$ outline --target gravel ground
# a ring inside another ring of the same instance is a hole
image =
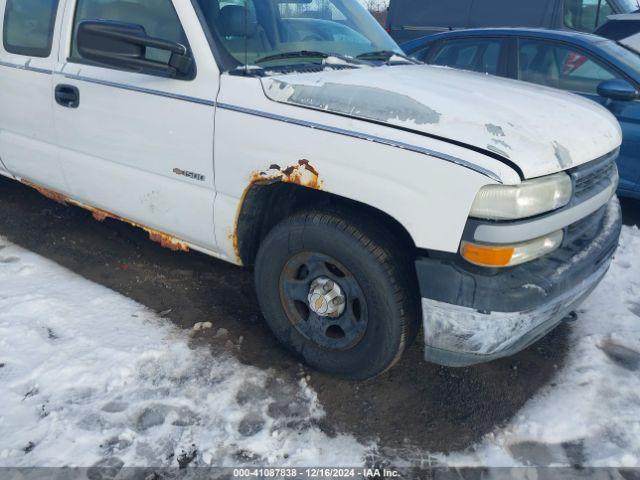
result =
[[[74,272],[127,296],[160,313],[166,320],[184,329],[191,329],[198,322],[211,322],[214,327],[198,335],[198,344],[216,350],[224,346],[216,335],[219,329],[226,329],[235,346],[231,352],[241,363],[263,369],[271,368],[277,377],[294,380],[304,376],[316,393],[327,414],[320,422],[320,428],[329,435],[339,432],[351,434],[364,443],[376,440],[382,449],[423,464],[430,460],[418,458],[421,452],[448,452],[463,449],[481,440],[484,435],[508,423],[530,398],[549,382],[566,359],[569,328],[563,325],[537,344],[517,356],[472,368],[452,369],[430,365],[423,361],[420,344],[414,345],[395,368],[379,378],[363,383],[341,381],[301,367],[298,362],[281,349],[265,325],[257,306],[251,272],[196,253],[174,253],[150,242],[144,232],[116,221],[97,222],[84,210],[62,206],[15,182],[0,178],[0,233],[12,242],[52,260]],[[640,222],[640,202],[623,202],[627,225]]]

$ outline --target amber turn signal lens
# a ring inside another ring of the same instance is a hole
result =
[[[562,229],[547,235],[524,242],[510,245],[495,245],[477,244],[464,241],[461,243],[460,254],[469,262],[480,266],[489,267],[503,267],[519,265],[539,258],[552,252],[561,246],[564,235]]]
[[[461,253],[464,258],[471,263],[482,266],[489,267],[504,267],[509,265],[516,248],[507,246],[503,247],[479,245],[465,242],[463,242],[461,248]]]

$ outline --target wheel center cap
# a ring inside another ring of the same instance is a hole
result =
[[[308,296],[309,308],[318,315],[324,317],[330,317],[334,318],[339,316],[345,311],[346,300],[339,285],[335,282],[325,277],[319,277],[312,282]]]

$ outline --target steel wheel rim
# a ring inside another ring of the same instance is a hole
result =
[[[346,350],[352,348],[362,340],[368,325],[368,311],[364,292],[351,271],[331,256],[314,252],[302,252],[293,256],[286,262],[280,277],[279,288],[282,305],[289,321],[301,335],[323,348],[334,350]],[[345,300],[344,310],[335,317],[317,314],[308,303],[313,282],[320,278],[329,280],[337,285]]]

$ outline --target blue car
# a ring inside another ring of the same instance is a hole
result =
[[[622,127],[624,138],[618,163],[620,175],[619,195],[640,198],[640,54],[631,47],[595,35],[573,32],[518,28],[494,28],[451,31],[433,35],[406,43],[401,46],[407,54],[426,63],[470,70],[525,81],[580,94],[603,105],[616,116]]]

